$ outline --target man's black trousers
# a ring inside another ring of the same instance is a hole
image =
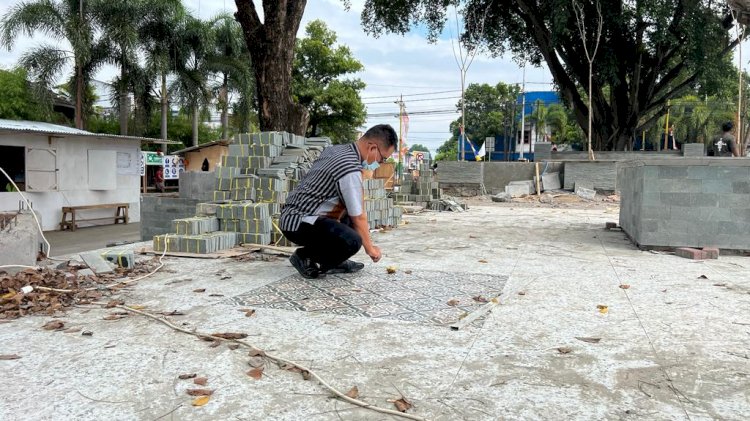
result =
[[[319,217],[313,225],[303,222],[296,231],[283,231],[286,238],[301,247],[297,249],[297,253],[300,258],[309,258],[320,266],[323,271],[337,266],[345,261],[358,252],[362,245],[362,238],[351,226],[349,218],[345,218],[342,222],[329,218]]]

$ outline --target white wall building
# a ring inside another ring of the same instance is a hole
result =
[[[19,186],[40,216],[44,230],[59,230],[63,206],[75,206],[120,203],[129,203],[130,222],[140,221],[140,196],[141,174],[140,151],[142,142],[161,142],[153,139],[92,133],[67,127],[39,122],[0,120],[0,165]],[[0,172],[0,211],[17,211],[22,200],[18,193],[11,190],[6,177]],[[79,218],[114,216],[114,211],[110,209],[86,211],[86,215]]]

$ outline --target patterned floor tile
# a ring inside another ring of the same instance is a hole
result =
[[[364,317],[379,318],[444,325],[454,324],[461,316],[480,308],[484,304],[471,298],[481,296],[489,299],[500,294],[506,281],[505,277],[485,274],[451,273],[432,271],[422,271],[409,274],[404,273],[388,274],[380,272],[364,271],[354,274],[332,275],[319,279],[306,279],[294,275],[225,301],[237,305]],[[453,299],[460,301],[455,307],[449,306],[447,302]]]

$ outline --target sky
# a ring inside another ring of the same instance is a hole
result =
[[[368,85],[360,94],[369,114],[394,113],[387,116],[369,116],[363,129],[376,124],[388,123],[398,130],[398,106],[394,102],[402,95],[408,112],[431,110],[454,110],[460,96],[461,84],[460,72],[455,60],[451,39],[455,39],[455,20],[433,45],[429,43],[423,33],[413,31],[405,35],[383,35],[377,38],[367,35],[362,28],[360,17],[364,0],[351,0],[351,10],[346,11],[342,0],[308,0],[298,35],[303,37],[305,25],[312,20],[321,19],[338,35],[338,42],[349,47],[354,55],[364,66],[364,70],[355,75]],[[433,152],[450,137],[449,124],[461,114],[451,113],[410,116],[409,132],[406,137],[407,144],[423,144]],[[509,57],[494,58],[478,54],[466,75],[466,83],[495,83],[521,84],[524,71]],[[234,0],[183,0],[184,5],[197,16],[206,20],[224,11],[232,13],[236,11]],[[10,52],[3,50],[0,54],[0,67],[8,68],[13,66],[24,51],[45,41],[44,35],[38,35],[33,38],[20,37]],[[552,90],[552,77],[547,69],[528,66],[526,72],[526,91]],[[111,80],[117,72],[116,68],[109,66],[100,70],[95,78],[106,82]],[[0,15],[5,15],[10,8],[20,2],[16,0],[0,0]]]

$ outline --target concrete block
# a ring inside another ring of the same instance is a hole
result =
[[[528,183],[522,182],[512,182],[505,187],[505,194],[511,197],[519,197],[529,195],[534,192],[534,187],[533,182],[529,181]]]
[[[494,202],[508,202],[511,200],[511,196],[506,193],[502,192],[495,195],[491,196],[491,200]]]
[[[675,249],[675,254],[680,257],[689,259],[694,260],[702,260],[706,259],[708,254],[701,250],[693,248],[684,247]]]
[[[86,253],[81,253],[80,256],[87,266],[97,274],[102,273],[108,273],[113,271],[112,265],[104,258],[100,255],[91,251]]]
[[[684,179],[688,177],[688,167],[680,167],[664,166],[659,168],[659,178],[663,179],[667,178],[673,178]]]
[[[541,176],[542,180],[542,184],[543,190],[558,190],[562,188],[560,180],[560,174],[556,172],[552,173],[546,173]]]
[[[663,205],[676,206],[690,206],[690,193],[674,193],[668,192],[666,193],[661,193],[661,202]]]
[[[705,147],[703,143],[686,143],[682,145],[683,157],[701,157],[705,156]]]
[[[718,259],[720,254],[720,250],[718,248],[714,247],[704,247],[702,250],[704,253],[706,259]]]
[[[575,190],[575,194],[582,198],[586,200],[594,200],[594,199],[596,195],[596,191],[592,189],[588,189],[583,187],[576,186]]]
[[[4,230],[0,231],[0,265],[17,265],[34,266],[40,247],[40,240],[38,228],[34,219],[31,213],[22,213],[17,215],[15,221],[11,222]]]
[[[742,194],[750,194],[750,181],[736,181],[732,183],[732,191],[733,193]]]

